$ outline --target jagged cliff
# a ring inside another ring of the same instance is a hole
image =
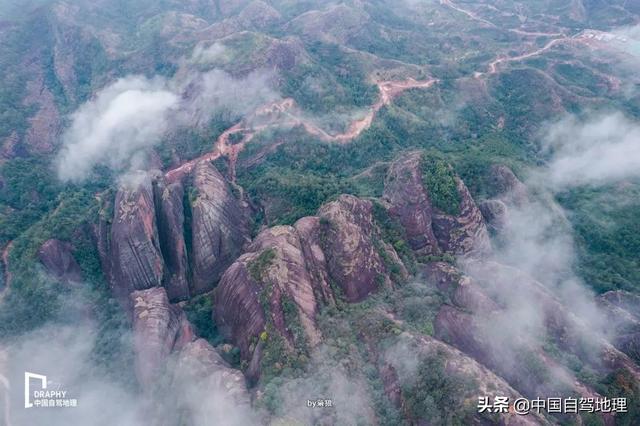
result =
[[[403,331],[399,336],[384,337],[410,350],[420,365],[443,361],[446,372],[475,384],[465,392],[483,392],[490,396],[495,389],[511,397],[553,394],[560,387],[585,397],[602,397],[588,384],[582,382],[548,354],[538,340],[512,336],[502,352],[495,349],[498,340],[490,338],[491,325],[498,327],[510,314],[507,298],[516,293],[537,299],[545,308],[539,312],[543,331],[549,341],[602,375],[624,369],[640,380],[640,370],[633,360],[638,358],[638,317],[631,294],[607,293],[598,302],[623,327],[612,336],[613,346],[603,339],[582,340],[589,330],[541,283],[524,272],[490,259],[492,251],[487,224],[498,234],[508,225],[509,210],[526,206],[530,197],[524,185],[504,166],[493,166],[488,172],[494,196],[477,205],[463,181],[453,174],[452,181],[460,203],[455,213],[435,206],[424,168],[424,153],[411,152],[390,163],[381,200],[370,200],[344,194],[318,208],[317,215],[301,218],[291,226],[265,227],[249,242],[249,210],[211,163],[202,162],[179,182],[167,183],[160,174],[145,175],[132,186],[121,188],[115,197],[114,214],[107,240],[100,249],[106,254],[112,288],[118,296],[128,295],[132,307],[138,380],[150,390],[172,358],[180,368],[194,363],[213,378],[202,381],[210,384],[229,381],[228,388],[241,405],[249,406],[245,381],[258,388],[278,374],[309,362],[309,356],[325,344],[328,331],[317,321],[321,312],[345,302],[357,304],[380,292],[395,293],[412,278],[444,299],[433,316],[433,336],[410,329],[388,308],[371,312],[371,321],[389,321]],[[426,420],[405,406],[412,397],[404,364],[389,357],[388,348],[379,344],[379,331],[353,325],[368,350],[369,362],[376,364],[387,397],[412,423]],[[241,371],[230,369],[211,345],[196,336],[180,307],[170,303],[212,290],[213,322],[226,340],[239,349]],[[402,254],[413,265],[409,269],[396,250],[397,241],[386,241],[380,213],[397,222],[410,251]],[[545,418],[504,416],[500,424],[546,424]],[[515,367],[524,361],[561,374],[556,377],[532,371],[527,375]],[[47,266],[59,275],[76,268],[61,259],[61,267]],[[41,249],[44,264],[52,264],[46,253],[51,242]]]
[[[202,162],[197,165],[191,174],[184,177],[184,181],[189,185],[186,191],[183,182],[167,182],[159,172],[142,173],[122,184],[116,194],[113,209],[113,217],[103,217],[98,230],[99,247],[104,267],[113,290],[120,300],[127,302],[127,298],[131,291],[163,286],[171,301],[179,301],[212,290],[226,267],[240,255],[240,250],[248,239],[248,218],[245,206],[236,198],[227,182],[210,162]]]

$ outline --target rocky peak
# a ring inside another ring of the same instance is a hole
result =
[[[65,283],[78,283],[82,281],[82,272],[80,267],[73,256],[71,244],[55,239],[51,239],[42,244],[37,254],[40,261],[45,268],[46,272],[58,280]]]
[[[415,383],[415,377],[419,364],[425,362],[443,360],[445,374],[462,379],[467,385],[457,391],[467,393],[475,399],[480,395],[486,396],[492,399],[496,396],[507,396],[511,402],[523,396],[501,377],[468,355],[445,343],[429,336],[405,332],[400,335],[396,344],[385,351],[384,356],[387,361],[386,368],[386,376],[394,379],[397,383],[385,381],[386,387],[391,390],[400,388],[399,395],[394,399],[402,401],[404,397],[400,384]],[[533,413],[527,416],[520,416],[513,413],[508,413],[501,416],[499,425],[546,425],[550,423],[541,416]],[[420,418],[413,413],[405,411],[405,415],[411,419],[413,424],[427,424],[429,419]],[[483,424],[487,421],[477,414],[473,423]],[[406,409],[401,403],[398,407]],[[456,397],[464,398],[463,394]]]
[[[176,305],[171,305],[164,288],[152,288],[147,290],[135,291],[130,295],[133,308],[133,325],[135,356],[135,365],[137,377],[143,388],[152,388],[151,386],[160,377],[167,358],[172,351],[178,350],[194,339],[194,333],[183,311]]]
[[[335,282],[341,287],[346,299],[351,302],[361,301],[370,293],[382,286],[392,287],[391,270],[395,265],[401,272],[404,268],[393,248],[387,247],[380,238],[372,214],[372,202],[349,195],[341,195],[337,200],[326,204],[320,208],[319,213],[322,236],[322,244],[327,262],[328,273]]]
[[[489,169],[489,182],[491,191],[495,194],[494,198],[482,201],[479,206],[483,216],[490,228],[495,231],[499,232],[505,229],[509,222],[509,210],[514,206],[521,206],[529,201],[528,191],[526,187],[516,176],[511,169],[504,165],[495,164]]]
[[[111,262],[111,282],[114,293],[122,299],[126,299],[133,290],[141,290],[162,285],[164,265],[156,222],[156,213],[151,179],[146,173],[137,175],[135,180],[120,187],[116,195],[114,209],[114,216],[110,233],[109,261]]]
[[[597,301],[598,305],[606,315],[608,320],[611,322],[608,328],[609,339],[616,348],[626,354],[637,363],[640,363],[640,296],[626,291],[618,290],[614,291],[610,291],[598,296]]]
[[[439,253],[438,243],[432,229],[432,219],[433,211],[429,197],[423,186],[421,169],[420,165],[421,159],[421,152],[414,152],[400,158],[392,164],[385,179],[383,199],[391,205],[389,212],[398,218],[405,230],[407,240],[411,248],[419,253],[428,255]]]
[[[203,161],[196,165],[193,177],[193,187],[194,193],[190,195],[191,203],[192,279],[192,290],[194,294],[200,294],[212,290],[224,271],[241,253],[242,247],[248,240],[249,229],[247,214],[243,205],[235,196],[225,179],[209,161]]]
[[[167,182],[160,172],[139,173],[132,177],[119,188],[115,198],[113,219],[103,218],[97,231],[101,257],[115,295],[121,300],[128,300],[128,294],[135,290],[164,286],[171,301],[185,300],[192,296],[212,290],[223,272],[241,253],[242,246],[248,241],[248,217],[246,208],[234,195],[228,183],[209,161],[197,163],[192,177],[193,183],[185,197],[185,190],[181,181]],[[188,210],[185,211],[185,198],[188,198]]]
[[[244,359],[254,359],[252,369],[247,374],[255,380],[259,374],[258,367],[263,342],[267,339],[275,339],[277,334],[287,342],[287,351],[301,345],[316,346],[320,341],[321,333],[316,327],[315,318],[319,308],[318,294],[323,292],[320,287],[327,284],[316,280],[323,272],[314,271],[312,264],[307,260],[299,233],[293,226],[279,226],[263,230],[248,247],[246,252],[225,272],[215,293],[215,310],[216,320],[220,329],[236,343]]]
[[[188,299],[190,295],[188,279],[188,265],[187,250],[184,235],[184,229],[185,221],[183,204],[184,190],[180,182],[168,184],[161,178],[155,182],[154,190],[156,202],[157,222],[161,249],[166,267],[166,273],[164,279],[164,286],[171,301],[184,300]]]
[[[262,352],[273,337],[285,341],[285,350],[294,351],[317,345],[322,337],[314,319],[322,304],[332,304],[337,297],[329,283],[335,282],[348,302],[360,301],[381,286],[391,286],[393,273],[405,276],[406,272],[395,251],[379,239],[372,213],[372,202],[343,194],[337,200],[321,206],[317,217],[302,218],[293,226],[278,226],[263,230],[247,248],[246,252],[227,269],[214,293],[215,320],[223,333],[240,348],[242,358],[249,362],[247,374],[253,380],[258,378]]]
[[[177,355],[170,391],[178,391],[175,402],[177,406],[188,412],[197,424],[206,424],[216,418],[225,418],[224,423],[230,426],[242,426],[250,424],[260,424],[258,420],[253,416],[250,404],[250,395],[247,389],[244,376],[240,371],[232,368],[225,362],[214,348],[205,339],[198,339],[187,343]]]
[[[475,280],[469,276],[462,273],[454,266],[445,262],[430,262],[423,267],[422,273],[428,282],[435,286],[443,293],[448,296],[453,304],[467,311],[479,314],[485,314],[499,310],[498,304],[485,294],[485,293]]]
[[[243,375],[239,370],[232,369],[206,340],[197,338],[183,311],[178,305],[170,304],[164,287],[132,292],[131,296],[133,311],[133,330],[136,374],[139,382],[146,393],[172,393],[171,402],[190,417],[228,416],[230,425],[241,425],[248,420],[250,400]],[[153,409],[149,416],[173,416],[176,412],[175,408],[169,411]],[[197,404],[196,400],[203,402],[203,395],[206,395],[206,403]],[[163,417],[155,420],[159,422],[167,419]]]
[[[466,186],[460,178],[456,177],[457,190],[460,197],[460,211],[458,215],[451,215],[440,211],[436,211],[433,217],[433,230],[440,247],[445,252],[457,255],[480,256],[491,251],[491,245],[488,232],[482,215]]]
[[[252,28],[262,29],[277,22],[282,18],[279,12],[268,4],[260,0],[254,0],[242,10],[238,16],[238,18],[242,26],[246,28]]]
[[[389,212],[398,218],[404,228],[410,246],[420,254],[437,254],[442,252],[457,255],[479,256],[491,250],[487,229],[481,213],[463,181],[454,175],[455,187],[459,200],[458,214],[447,213],[435,207],[431,200],[430,191],[434,188],[427,188],[423,175],[424,153],[416,151],[404,155],[393,162],[386,177],[383,198],[389,205]]]

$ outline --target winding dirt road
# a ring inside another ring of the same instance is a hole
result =
[[[512,62],[518,62],[541,54],[550,49],[554,46],[561,43],[569,41],[574,39],[568,37],[564,37],[551,40],[543,47],[531,52],[517,56],[509,57],[499,57],[489,64],[489,69],[488,73],[476,73],[476,77],[479,77],[485,74],[491,75],[496,73],[500,64]]]
[[[212,161],[224,156],[228,158],[230,180],[235,181],[235,167],[238,156],[244,147],[260,131],[275,127],[290,127],[303,126],[306,131],[324,141],[344,144],[356,138],[371,125],[381,108],[391,103],[393,99],[406,90],[418,88],[430,88],[439,80],[433,79],[420,81],[413,79],[408,79],[401,81],[386,81],[378,82],[379,96],[375,104],[369,108],[365,116],[352,122],[345,132],[333,135],[328,133],[310,120],[302,117],[297,113],[295,102],[289,98],[263,106],[246,119],[234,125],[221,134],[215,142],[214,149],[210,152],[187,162],[166,172],[165,177],[170,183],[179,180],[184,176],[192,171],[200,161]]]
[[[410,79],[402,81],[378,81],[379,97],[375,104],[370,107],[365,116],[352,122],[344,133],[331,135],[308,118],[304,118],[296,107],[294,100],[289,98],[268,104],[255,111],[252,116],[236,124],[221,134],[216,141],[212,151],[172,169],[166,172],[167,181],[176,181],[192,171],[200,161],[212,161],[223,156],[228,158],[230,179],[235,182],[235,172],[238,155],[257,133],[268,128],[303,126],[308,133],[324,141],[344,144],[356,138],[365,130],[370,127],[380,109],[391,102],[399,94],[410,89],[431,87],[439,80],[433,79],[421,81]],[[521,29],[509,29],[507,30],[528,37],[538,36],[555,37],[542,47],[518,56],[500,56],[488,64],[488,71],[474,73],[475,78],[496,74],[501,64],[521,61],[542,54],[558,44],[574,41],[585,41],[581,35],[570,37],[562,33],[529,32]],[[495,24],[460,6],[449,0],[439,0],[441,4],[465,15],[471,19],[496,28]]]

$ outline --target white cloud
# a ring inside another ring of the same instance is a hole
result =
[[[118,174],[130,174],[138,169],[143,169],[149,149],[161,142],[169,129],[180,127],[198,127],[207,125],[216,112],[225,111],[234,116],[246,116],[259,106],[279,98],[278,94],[270,88],[271,73],[256,71],[243,78],[236,78],[223,71],[215,69],[204,73],[190,73],[180,79],[168,80],[160,78],[149,79],[139,76],[129,76],[122,78],[98,92],[95,97],[81,106],[71,117],[71,125],[63,135],[63,146],[55,162],[59,178],[64,181],[80,182],[87,179],[94,167],[100,165],[107,166]]]
[[[270,81],[272,77],[271,73],[263,71],[256,71],[243,78],[236,78],[223,71],[215,69],[205,73],[192,76],[188,79],[190,85],[197,87],[197,93],[189,99],[181,112],[180,120],[184,125],[197,126],[205,123],[210,119],[214,112],[223,110],[236,116],[245,116],[264,104],[275,100],[279,98],[278,94],[271,89]]]
[[[151,80],[138,76],[133,76],[120,79],[97,94],[97,96],[83,105],[71,116],[72,124],[63,137],[64,146],[58,157],[57,167],[59,176],[63,181],[79,181],[85,178],[96,165],[106,165],[115,170],[128,169],[137,153],[158,142],[167,128],[167,114],[178,106],[179,97],[167,88],[166,82],[160,79]]]
[[[544,139],[545,148],[553,154],[547,169],[543,171],[545,181],[553,188],[560,189],[585,185],[599,185],[640,176],[640,124],[629,119],[620,113],[610,113],[589,118],[588,120],[581,120],[573,116],[565,118],[550,127]]]

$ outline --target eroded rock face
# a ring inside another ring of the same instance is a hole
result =
[[[496,231],[500,231],[506,228],[508,218],[507,213],[508,209],[506,205],[503,201],[495,199],[492,199],[483,201],[479,204],[479,208],[486,222],[490,228]]]
[[[528,201],[528,192],[526,187],[516,176],[510,168],[504,165],[497,164],[492,166],[489,173],[490,183],[494,192],[500,196],[518,204]]]
[[[511,402],[523,396],[503,379],[480,363],[459,350],[429,336],[417,335],[405,331],[394,346],[388,348],[384,356],[387,361],[386,372],[382,377],[390,377],[399,383],[384,386],[392,391],[390,398],[402,400],[402,392],[397,389],[403,384],[415,382],[416,375],[419,364],[429,359],[439,359],[443,361],[446,374],[459,378],[472,385],[472,389],[467,387],[463,391],[468,392],[474,396],[479,395],[488,396],[491,401],[497,396],[507,396]],[[534,414],[526,416],[519,416],[512,413],[500,414],[499,425],[537,425],[550,424],[543,417]],[[427,424],[429,419],[416,418],[412,413],[405,412],[405,416],[412,420],[412,424]],[[478,424],[482,424],[487,420],[478,415],[476,419]],[[394,398],[397,391],[401,394]],[[455,397],[464,398],[463,394]]]
[[[248,255],[244,255],[231,265],[223,275],[215,291],[214,301],[215,305],[214,309],[215,321],[220,331],[240,348],[242,359],[250,359],[253,354],[251,348],[252,340],[258,337],[261,332],[265,330],[266,322],[264,311],[260,303],[259,297],[262,290],[261,286],[251,277],[246,264],[249,260]]]
[[[137,176],[137,181],[120,188],[116,196],[114,210],[114,216],[110,232],[110,238],[109,259],[111,263],[110,272],[114,294],[122,299],[126,299],[133,290],[141,290],[162,285],[164,265],[156,223],[156,215],[151,178],[145,174]]]
[[[239,21],[243,27],[248,28],[254,27],[260,29],[265,28],[278,22],[282,18],[279,12],[268,4],[260,0],[254,0],[247,7],[242,10],[238,16]]]
[[[436,211],[433,217],[433,230],[439,245],[443,251],[449,253],[457,255],[470,255],[479,256],[490,252],[491,246],[488,232],[481,213],[463,181],[456,177],[457,185],[457,189],[460,196],[460,213],[456,216],[449,215],[439,211]]]
[[[607,328],[611,342],[615,347],[626,354],[638,364],[640,364],[640,296],[624,291],[619,290],[615,291],[610,291],[599,296],[597,300],[598,305],[604,312],[611,325]]]
[[[520,270],[491,261],[471,261],[465,263],[465,271],[479,291],[475,298],[461,297],[457,294],[452,297],[455,306],[446,305],[441,308],[434,323],[437,337],[457,347],[500,374],[522,392],[533,395],[553,391],[557,385],[544,374],[532,373],[524,376],[515,371],[514,365],[532,365],[528,357],[536,357],[535,363],[545,366],[542,371],[551,371],[583,396],[593,392],[574,378],[572,373],[545,354],[540,342],[536,339],[526,338],[530,334],[542,333],[564,352],[573,354],[596,371],[607,374],[619,368],[623,368],[636,378],[640,377],[638,368],[629,357],[606,341],[583,320],[578,317],[542,284]],[[474,309],[474,304],[480,300],[479,294],[483,294],[495,302],[492,309]],[[448,279],[442,270],[435,277],[441,277],[439,286],[452,287],[459,278]],[[523,317],[514,316],[514,310]],[[503,332],[495,333],[503,327]]]
[[[452,265],[445,262],[430,262],[423,267],[422,272],[424,277],[431,283],[435,285],[440,291],[449,296],[452,302],[457,306],[473,313],[484,314],[499,310],[499,306],[495,303],[471,277],[463,274]]]
[[[29,151],[38,154],[47,153],[51,153],[54,148],[62,126],[62,120],[53,95],[47,88],[43,77],[39,75],[36,79],[31,81],[27,84],[28,95],[25,100],[25,105],[31,107],[37,108],[37,112],[28,120],[29,126],[24,137],[24,142],[28,147]]]
[[[299,236],[301,249],[310,275],[311,276],[316,299],[326,305],[330,305],[335,303],[335,296],[331,287],[329,275],[327,270],[326,257],[321,247],[322,241],[322,235],[319,217],[306,217],[297,221],[294,226]]]
[[[263,283],[269,283],[272,294],[270,306],[274,324],[281,332],[292,339],[288,324],[284,314],[283,297],[295,304],[299,320],[307,336],[309,342],[313,347],[320,342],[320,333],[315,324],[315,317],[319,309],[319,305],[315,295],[314,289],[324,283],[317,283],[304,255],[299,234],[294,227],[281,226],[268,229],[261,233],[251,247],[254,252],[261,253],[270,249],[274,250],[274,256],[269,265],[262,270],[257,271]],[[255,269],[249,272],[255,274]]]
[[[147,290],[135,291],[130,295],[133,308],[133,325],[136,375],[143,388],[151,389],[153,384],[161,375],[167,359],[172,351],[179,350],[195,338],[192,328],[181,308],[170,303],[164,288],[152,288]]]
[[[361,301],[369,294],[382,286],[392,286],[390,266],[386,264],[382,256],[387,257],[389,263],[395,264],[398,268],[404,269],[393,248],[387,247],[378,236],[372,214],[372,202],[348,195],[342,195],[335,201],[322,206],[318,214],[321,222],[322,242],[329,274],[342,289],[347,300],[351,302]]]
[[[225,424],[231,425],[254,424],[250,408],[250,400],[244,377],[240,371],[231,368],[205,339],[197,339],[183,311],[178,305],[170,304],[164,287],[132,292],[131,297],[133,308],[133,326],[135,354],[135,367],[138,380],[145,392],[156,394],[162,401],[162,395],[169,395],[161,407],[150,407],[150,417],[158,424],[175,424],[186,414],[188,418],[197,420],[196,424],[205,424],[207,419],[225,417]],[[165,410],[164,406],[171,406],[171,410]],[[165,423],[169,418],[174,420]]]
[[[17,132],[13,131],[10,135],[5,138],[0,144],[0,164],[5,160],[14,158],[17,154],[20,138]]]
[[[640,319],[640,296],[626,291],[619,290],[615,291],[609,291],[599,296],[598,301],[603,306],[612,306],[621,309],[625,311],[634,317]]]
[[[251,344],[258,341],[260,333],[266,330],[268,324],[273,325],[273,332],[277,332],[287,340],[292,347],[295,342],[291,329],[292,323],[299,323],[304,331],[308,345],[314,346],[320,342],[320,333],[314,321],[320,305],[315,295],[327,284],[318,280],[325,271],[314,271],[305,256],[300,236],[296,228],[289,226],[278,226],[262,231],[243,255],[225,272],[215,293],[216,306],[214,310],[219,328],[236,343],[245,359],[253,358],[255,346]]]
[[[194,170],[194,187],[196,192],[192,207],[192,294],[200,294],[212,290],[224,271],[241,253],[242,247],[248,240],[248,222],[246,213],[242,205],[234,195],[224,178],[210,162],[200,162]]]
[[[65,283],[78,283],[82,281],[82,271],[73,256],[71,244],[54,239],[45,242],[38,251],[38,258],[45,268],[45,270],[55,278]]]
[[[481,213],[463,181],[456,177],[457,187],[461,202],[459,215],[446,214],[433,206],[429,197],[429,189],[424,186],[422,171],[422,151],[406,154],[392,164],[385,180],[384,200],[390,204],[389,213],[397,217],[405,230],[409,245],[420,254],[437,254],[443,252],[456,255],[482,256],[491,250],[488,232]]]
[[[433,210],[427,193],[424,189],[420,164],[421,160],[421,153],[414,152],[396,161],[392,164],[386,177],[383,197],[390,205],[389,213],[397,217],[405,230],[408,243],[413,250],[425,254],[436,254],[440,251],[432,227],[432,220]]]
[[[481,202],[479,206],[483,216],[490,228],[497,232],[505,230],[509,224],[509,215],[511,209],[524,206],[529,200],[529,195],[526,187],[515,175],[511,169],[503,165],[493,165],[489,172],[489,182],[491,191],[495,194],[494,198]]]
[[[168,185],[162,180],[158,180],[154,187],[157,206],[157,223],[160,240],[160,246],[166,267],[166,271],[164,279],[164,286],[171,301],[185,300],[189,298],[188,267],[187,252],[184,237],[184,210],[183,205],[184,189],[180,183],[173,183]]]
[[[391,285],[391,274],[380,253],[384,253],[387,261],[396,262],[398,275],[404,276],[406,272],[395,251],[380,241],[376,241],[378,232],[373,221],[371,202],[344,195],[320,208],[319,217],[308,217],[301,219],[293,226],[278,226],[263,230],[248,247],[247,251],[227,269],[214,293],[214,316],[219,329],[240,348],[242,358],[249,362],[248,377],[254,381],[259,375],[259,362],[263,349],[260,334],[267,329],[282,336],[289,348],[300,347],[300,334],[294,328],[302,330],[305,345],[313,347],[321,341],[321,332],[317,327],[315,319],[321,305],[334,303],[336,297],[329,282],[334,281],[348,301],[359,301],[382,285]]]
[[[484,365],[504,378],[523,394],[530,397],[539,394],[551,394],[559,383],[572,388],[578,392],[582,390],[575,379],[564,372],[560,374],[562,368],[543,355],[539,349],[530,345],[523,339],[516,341],[509,341],[508,345],[499,343],[503,335],[490,333],[488,328],[499,328],[499,317],[486,317],[481,319],[452,306],[444,305],[439,311],[434,324],[437,338],[455,347]],[[525,371],[515,366],[536,365],[531,370]],[[549,371],[555,371],[559,377],[551,377]]]
[[[189,417],[193,424],[208,424],[214,419],[224,419],[224,424],[232,426],[241,426],[259,423],[252,413],[250,403],[250,397],[246,387],[245,378],[239,370],[231,369],[211,345],[203,339],[198,339],[187,343],[177,355],[171,387],[172,399],[171,403],[177,405],[178,410],[173,409],[172,412],[183,410],[189,413]]]

